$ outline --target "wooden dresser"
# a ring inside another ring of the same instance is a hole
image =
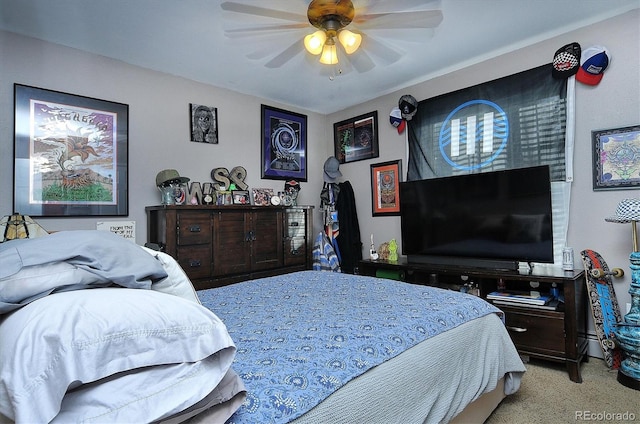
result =
[[[302,270],[311,269],[313,233],[312,206],[281,207],[271,206],[248,206],[242,205],[226,206],[160,205],[146,207],[147,219],[147,242],[158,244],[161,250],[173,256],[185,271],[198,290],[220,286],[240,281]]]

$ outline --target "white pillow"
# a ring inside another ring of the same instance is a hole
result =
[[[147,399],[148,393],[130,393],[131,398],[120,408],[130,408],[132,412],[120,411],[121,416],[145,416],[140,421],[150,422],[175,409],[175,402],[184,403],[184,399],[193,397],[195,392],[203,397],[223,378],[235,355],[235,347],[224,325],[215,314],[202,306],[190,301],[150,290],[115,288],[99,288],[95,289],[56,293],[37,300],[4,317],[0,326],[0,413],[17,422],[50,422],[58,414],[67,389],[74,389],[83,384],[95,382],[118,373],[158,365],[180,364],[200,361],[217,353],[219,357],[218,372],[209,372],[207,377],[212,385],[205,388],[187,384],[174,397],[163,397],[157,402]],[[113,414],[115,407],[105,398],[105,403],[91,411],[96,414]],[[171,386],[172,380],[165,376],[167,386]]]
[[[146,251],[155,257],[162,265],[168,276],[165,278],[152,283],[151,289],[181,297],[185,299],[200,303],[200,302],[192,283],[184,271],[175,259],[169,255],[163,252],[157,251],[141,246]]]

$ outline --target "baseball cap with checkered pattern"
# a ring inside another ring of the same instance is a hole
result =
[[[576,42],[572,42],[562,47],[555,52],[552,64],[552,76],[557,79],[564,79],[576,74],[580,68],[581,48],[580,44]]]

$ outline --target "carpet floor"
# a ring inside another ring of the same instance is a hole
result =
[[[522,381],[520,389],[516,394],[507,397],[488,419],[485,424],[534,424],[573,423],[580,421],[615,422],[640,422],[640,391],[626,387],[616,381],[617,371],[610,371],[601,359],[589,357],[589,362],[581,363],[582,384],[570,381],[565,365],[533,360],[525,364],[527,369]]]

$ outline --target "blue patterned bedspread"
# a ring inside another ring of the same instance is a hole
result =
[[[229,423],[285,423],[305,413],[350,380],[422,341],[471,320],[500,310],[477,297],[456,292],[384,279],[320,271],[304,271],[286,275],[255,280],[198,292],[199,297],[204,305],[218,315],[225,323],[238,349],[232,368],[242,377],[248,390],[246,402],[230,419]]]

